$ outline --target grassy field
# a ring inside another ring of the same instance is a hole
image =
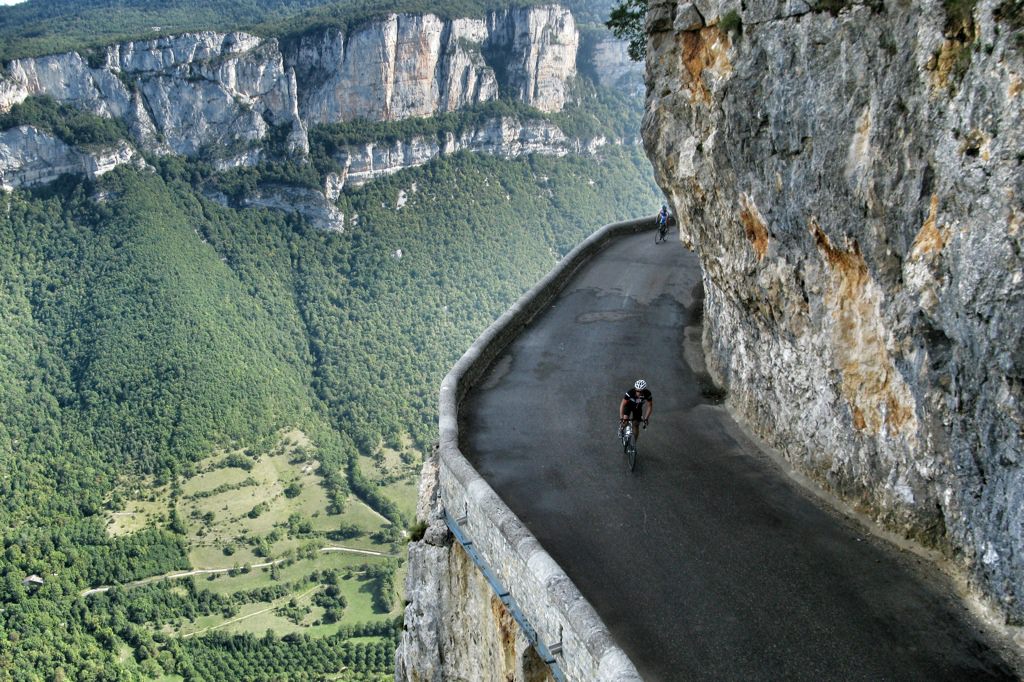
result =
[[[375,606],[373,583],[365,567],[387,565],[395,570],[393,583],[399,591],[404,582],[405,570],[397,547],[375,535],[391,523],[354,496],[349,496],[342,514],[327,514],[328,498],[321,483],[315,445],[300,431],[290,431],[269,452],[220,451],[197,463],[193,476],[157,487],[150,479],[123,491],[123,508],[109,516],[107,529],[112,536],[127,534],[154,525],[168,525],[172,509],[186,529],[189,559],[193,569],[204,571],[193,576],[198,589],[228,596],[286,585],[290,593],[272,600],[241,603],[231,615],[213,614],[164,625],[166,635],[189,637],[216,630],[263,635],[269,629],[280,635],[299,632],[315,637],[335,634],[341,625],[393,619],[401,610],[401,595],[394,595],[388,613]],[[421,456],[406,443],[399,450],[385,449],[358,462],[365,475],[378,484],[409,518],[413,517]],[[326,587],[320,576],[329,569],[338,572],[337,589],[346,603],[341,620],[333,623],[324,622],[325,609],[312,601]],[[326,535],[344,528],[358,527],[358,535],[342,540],[331,539]]]
[[[359,461],[360,470],[367,478],[376,483],[385,494],[396,503],[404,517],[411,520],[415,518],[416,505],[418,490],[419,475],[423,460],[422,453],[412,447],[411,441],[407,438],[403,438],[399,449],[384,447],[380,449],[372,456],[360,456]]]
[[[166,488],[151,490],[155,499],[133,499],[128,502],[124,510],[112,514],[108,521],[108,533],[112,536],[125,535],[165,521],[167,508]]]

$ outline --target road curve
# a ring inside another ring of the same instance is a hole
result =
[[[958,601],[949,582],[924,561],[868,535],[860,526],[825,508],[787,477],[733,422],[725,409],[702,395],[699,378],[683,359],[684,338],[699,338],[701,276],[697,260],[674,241],[656,246],[650,232],[618,239],[578,272],[555,301],[502,353],[460,406],[460,446],[464,454],[579,587],[646,680],[958,680],[1017,679]],[[656,403],[650,428],[640,434],[638,471],[629,474],[614,434],[617,406],[624,391],[641,375],[649,381]]]

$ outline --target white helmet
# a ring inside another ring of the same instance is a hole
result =
[[[642,390],[646,388],[647,382],[643,379],[639,379],[635,382],[634,387],[637,390]]]

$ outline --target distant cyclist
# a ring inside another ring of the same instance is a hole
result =
[[[657,218],[658,234],[656,238],[656,243],[663,241],[665,241],[669,223],[669,214],[667,205],[663,204]]]
[[[646,425],[653,411],[653,397],[651,392],[647,387],[647,382],[643,379],[638,379],[634,384],[633,388],[628,390],[624,395],[619,407],[620,431],[630,419],[633,423],[634,438],[638,439],[640,423],[642,419]]]

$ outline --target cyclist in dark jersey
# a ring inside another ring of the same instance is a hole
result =
[[[656,244],[666,240],[666,236],[668,229],[669,215],[667,205],[663,204],[656,220],[658,231],[655,242]]]
[[[619,413],[620,421],[620,432],[628,420],[633,421],[633,432],[638,440],[640,420],[646,423],[649,419],[653,411],[653,397],[651,392],[647,387],[647,382],[639,378],[635,383],[633,388],[628,390],[624,395],[620,405]]]

